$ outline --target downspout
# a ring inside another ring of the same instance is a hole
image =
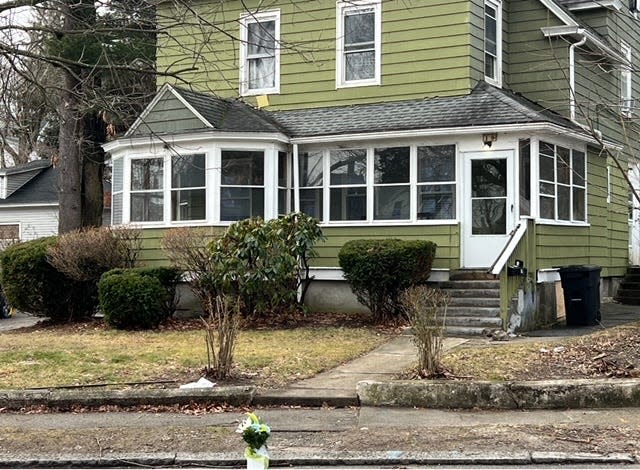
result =
[[[570,97],[570,117],[571,121],[583,127],[581,124],[576,122],[576,105],[575,82],[575,48],[583,45],[587,42],[587,37],[585,33],[581,31],[582,38],[577,42],[570,45],[569,50],[569,75]]]

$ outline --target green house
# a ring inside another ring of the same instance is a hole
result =
[[[317,310],[359,308],[344,281],[336,259],[342,245],[353,238],[431,239],[439,245],[431,279],[453,292],[448,321],[451,333],[478,333],[489,327],[514,331],[535,327],[555,320],[559,265],[600,265],[602,296],[612,296],[629,263],[630,237],[638,229],[630,220],[627,174],[638,174],[640,78],[640,2],[615,0],[459,0],[447,1],[401,0],[191,1],[186,12],[169,2],[159,5],[158,68],[168,76],[181,70],[180,80],[164,79],[155,98],[125,135],[105,145],[113,164],[112,224],[140,224],[146,232],[144,262],[166,262],[159,243],[164,229],[179,226],[206,226],[218,231],[238,220],[256,215],[271,219],[292,211],[303,211],[321,220],[327,240],[318,249],[309,304]]]

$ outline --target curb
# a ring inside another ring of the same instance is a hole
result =
[[[640,379],[581,379],[520,382],[465,382],[443,381],[398,381],[390,382],[360,381],[357,386],[357,392],[361,405],[366,406],[479,409],[559,409],[640,407]]]
[[[270,467],[301,466],[355,466],[430,465],[519,465],[542,464],[575,464],[592,465],[633,464],[638,463],[638,457],[630,454],[565,453],[523,452],[513,454],[491,453],[437,452],[438,453],[393,451],[363,452],[295,452],[274,453],[270,461]],[[49,458],[22,458],[0,457],[0,468],[99,468],[132,465],[152,467],[190,466],[194,465],[218,467],[242,467],[246,465],[243,454],[238,453],[209,453],[115,454],[107,456],[90,456],[60,455]]]

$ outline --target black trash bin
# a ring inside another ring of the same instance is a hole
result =
[[[589,326],[596,325],[600,320],[600,277],[601,267],[593,265],[579,265],[577,266],[566,266],[559,269],[564,296],[567,326]]]

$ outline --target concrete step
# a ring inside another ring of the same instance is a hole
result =
[[[617,295],[614,299],[615,301],[625,305],[640,305],[640,297],[631,297],[621,296]]]
[[[619,288],[619,289],[632,290],[636,290],[640,291],[640,281],[628,281],[626,276],[621,282]]]
[[[624,282],[640,284],[640,273],[636,274],[627,272],[624,277],[622,282]]]
[[[486,298],[499,298],[500,294],[500,289],[455,289],[447,289],[446,290],[452,298],[477,298],[481,297]]]
[[[468,316],[447,316],[445,323],[447,326],[461,326],[481,328],[486,328],[493,329],[502,327],[502,322],[501,318],[484,317]]]
[[[500,317],[500,307],[479,307],[457,306],[449,306],[447,309],[447,316],[461,316],[484,317]]]
[[[635,275],[640,275],[640,266],[629,266],[627,269],[627,273]]]
[[[452,289],[500,289],[500,280],[459,280],[457,281],[448,281],[441,283],[440,288],[447,290]]]
[[[487,297],[480,298],[472,297],[452,297],[449,303],[449,307],[460,307],[464,306],[471,307],[500,307],[500,299],[496,297],[497,298]]]
[[[456,326],[447,326],[446,330],[446,334],[448,337],[452,337],[485,336],[487,328],[485,327]]]
[[[621,286],[618,290],[616,296],[616,297],[633,298],[640,298],[640,289],[629,289]]]
[[[496,276],[490,273],[485,270],[462,269],[460,270],[455,270],[450,272],[450,280],[491,280],[496,279]]]

